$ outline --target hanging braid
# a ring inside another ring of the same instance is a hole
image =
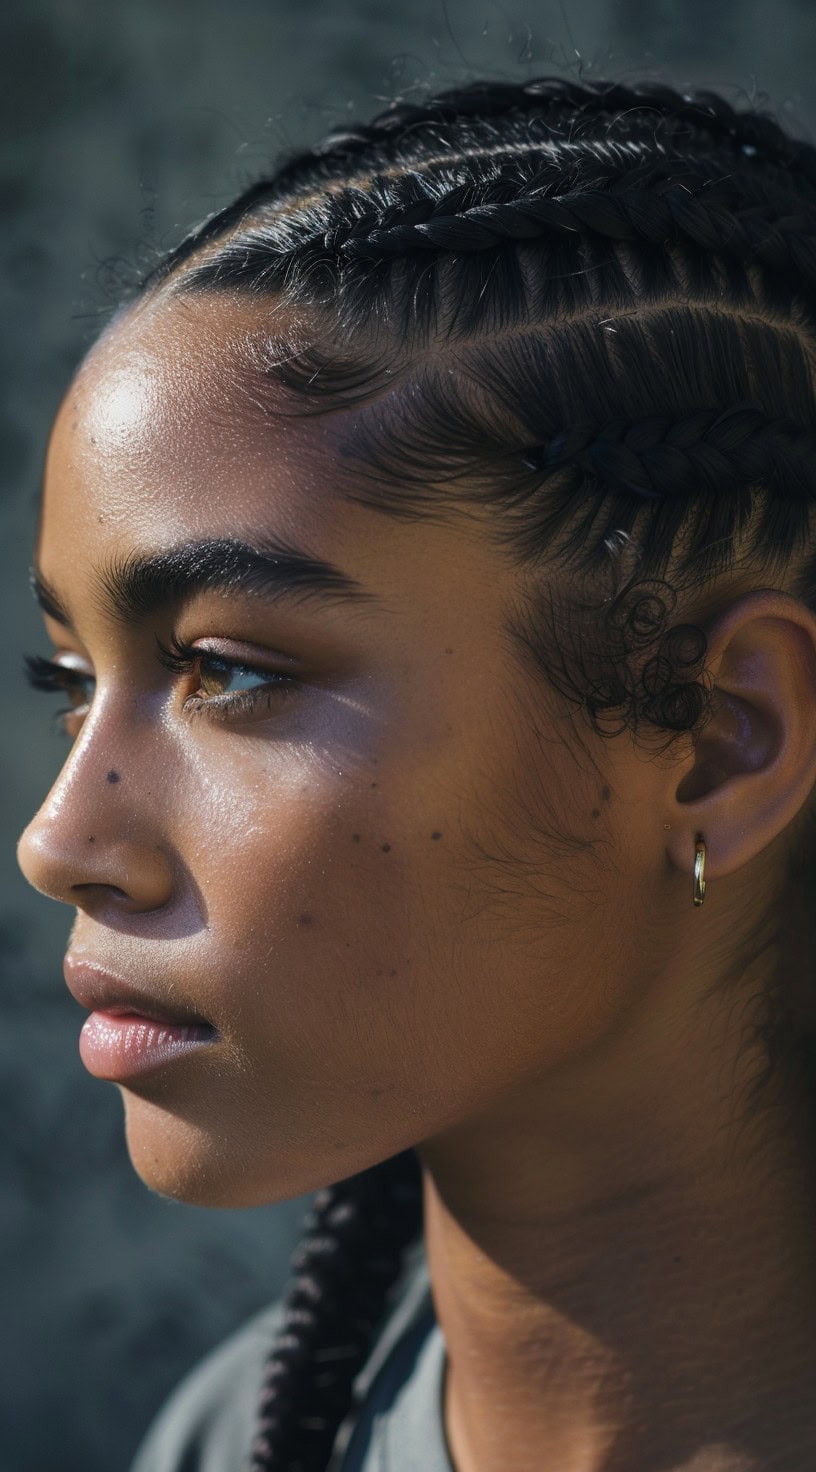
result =
[[[522,663],[588,712],[596,730],[694,732],[706,713],[705,636],[694,624],[671,622],[681,592],[690,597],[740,562],[763,578],[777,578],[816,612],[813,508],[816,503],[816,150],[758,111],[739,111],[713,92],[547,77],[515,85],[482,80],[414,104],[395,102],[368,122],[337,127],[196,228],[143,280],[142,291],[199,292],[226,289],[268,294],[307,309],[312,338],[275,345],[259,370],[261,387],[277,390],[275,413],[355,407],[338,462],[338,491],[396,517],[446,517],[476,507],[528,582],[508,625]],[[266,1366],[250,1472],[323,1472],[409,1241],[422,1229],[418,1161],[408,1152],[318,1194],[286,1302],[285,1326]],[[777,994],[765,1036],[769,1057],[816,1056],[792,1030]]]
[[[296,1275],[286,1297],[283,1329],[265,1368],[259,1404],[257,1432],[252,1451],[251,1472],[323,1472],[339,1426],[351,1405],[353,1380],[366,1355],[373,1333],[381,1319],[388,1291],[397,1277],[405,1247],[416,1238],[422,1223],[421,1173],[415,1152],[408,1151],[356,1176],[317,1193],[304,1225],[306,1232],[292,1260]]]

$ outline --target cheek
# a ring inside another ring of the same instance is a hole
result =
[[[469,800],[453,773],[413,766],[405,752],[372,758],[351,772],[300,758],[290,748],[274,770],[248,762],[236,767],[219,792],[209,784],[206,821],[198,821],[188,845],[195,856],[195,881],[206,901],[208,928],[200,950],[197,1003],[228,1040],[247,1115],[273,1114],[277,1136],[306,1131],[317,1154],[345,1139],[370,1144],[372,1107],[389,1131],[409,1130],[408,1142],[442,1128],[482,1099],[513,1065],[507,1032],[514,1027],[497,950],[472,901],[473,851],[461,821]],[[385,1153],[402,1147],[398,1132]]]
[[[600,1014],[580,978],[606,923],[596,890],[592,898],[593,922],[579,901],[554,816],[536,826],[536,842],[520,853],[515,822],[530,825],[532,796],[527,756],[518,813],[499,777],[507,777],[506,753],[499,748],[492,779],[481,793],[454,777],[455,760],[440,781],[402,757],[381,755],[344,771],[292,745],[273,750],[262,747],[226,765],[223,759],[190,778],[191,808],[185,819],[190,868],[208,915],[194,998],[255,1073],[272,1067],[281,1086],[303,1087],[305,1067],[317,1088],[343,1093],[351,1081],[437,1095],[441,1106],[512,1080],[513,1070],[557,1060],[562,1051],[579,1045]],[[564,923],[579,908],[576,925]]]
[[[434,870],[439,870],[438,842],[428,839],[424,846],[396,797],[389,800],[377,764],[351,778],[324,764],[298,759],[290,750],[274,770],[248,763],[206,787],[207,801],[188,830],[189,868],[207,915],[207,975],[201,979],[200,1006],[238,1046],[257,1056],[271,1043],[279,1055],[289,1047],[300,1062],[310,1045],[323,1066],[341,1078],[353,1046],[359,1062],[365,1029],[372,1044],[385,1048],[416,962],[417,907]],[[333,1040],[328,1057],[318,1039]]]
[[[452,1030],[444,1014],[455,998],[445,958],[451,953],[453,914],[444,841],[383,772],[384,761],[350,780],[314,767],[295,776],[290,755],[286,783],[245,767],[205,787],[196,776],[197,817],[179,817],[180,841],[206,913],[206,927],[192,941],[185,955],[185,994],[221,1031],[226,1047],[217,1066],[149,1088],[127,1096],[129,1149],[136,1169],[158,1189],[187,1200],[245,1206],[301,1194],[395,1153],[442,1126],[456,1092],[446,1063]]]

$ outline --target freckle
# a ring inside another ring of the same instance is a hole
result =
[[[396,969],[391,969],[389,973],[389,974],[392,978],[398,974]]]
[[[392,846],[388,843],[384,843],[381,847],[383,852],[389,852]]]
[[[434,831],[431,835],[431,839],[435,841],[441,839],[441,831]]]
[[[450,647],[446,647],[444,651],[445,655],[450,655],[454,652],[452,648]]]
[[[601,796],[602,800],[609,801],[611,797],[611,791],[608,786],[604,786],[601,791]]]
[[[377,787],[378,785],[376,781],[372,781],[370,785],[372,789]]]
[[[94,836],[90,836],[89,835],[88,840],[89,843],[93,843],[95,840]]]
[[[352,833],[352,839],[355,843],[359,843],[361,840],[361,835],[358,833]]]
[[[595,807],[592,811],[591,815],[594,820],[600,817],[600,810]]]
[[[119,782],[119,774],[114,770],[110,770],[107,774],[107,781],[112,784]]]
[[[101,514],[99,514],[97,518],[98,523],[104,523],[105,517]]]
[[[381,967],[376,969],[375,975],[379,977],[381,977],[383,973],[383,967],[382,969]]]
[[[313,918],[312,914],[308,912],[301,914],[298,918],[298,925],[303,926],[308,926],[312,924]]]

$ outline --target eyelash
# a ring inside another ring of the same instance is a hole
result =
[[[159,661],[172,672],[179,675],[190,674],[201,668],[222,674],[232,673],[255,674],[259,676],[258,686],[252,689],[211,696],[189,695],[184,703],[184,711],[191,717],[204,713],[211,719],[226,720],[254,711],[264,700],[268,707],[293,691],[301,682],[294,676],[261,669],[197,649],[173,634],[168,645],[157,639]],[[24,655],[25,677],[32,688],[43,691],[83,694],[94,677],[38,655]],[[70,734],[65,720],[83,707],[77,702],[55,713],[56,724],[66,734]],[[86,698],[85,704],[90,706],[90,698]]]

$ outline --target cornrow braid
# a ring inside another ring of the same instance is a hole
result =
[[[530,191],[515,200],[473,206],[460,214],[442,213],[430,202],[412,208],[405,218],[365,233],[361,223],[337,247],[346,255],[369,260],[416,251],[484,251],[507,241],[530,241],[549,235],[572,235],[592,233],[618,241],[642,241],[657,247],[687,239],[706,250],[748,261],[756,260],[773,269],[797,271],[810,286],[816,281],[816,207],[801,203],[794,212],[780,215],[759,204],[744,204],[740,190],[729,182],[713,184],[689,176],[680,184],[671,179],[650,190],[639,188],[618,193],[584,189],[552,197]]]
[[[318,1192],[304,1223],[305,1233],[291,1261],[296,1273],[285,1301],[283,1327],[265,1367],[259,1401],[256,1433],[251,1456],[251,1472],[323,1472],[340,1424],[351,1406],[354,1378],[362,1365],[407,1245],[417,1237],[422,1225],[422,1178],[416,1153],[409,1150],[353,1177]]]
[[[633,423],[618,419],[601,426],[577,422],[564,430],[545,446],[528,448],[521,457],[530,468],[543,473],[573,463],[610,486],[618,485],[644,499],[656,500],[686,494],[690,484],[695,484],[699,493],[723,496],[740,485],[780,481],[785,494],[809,500],[816,485],[816,424],[812,430],[768,415],[757,405],[747,402],[724,409],[704,409],[677,421],[664,417],[654,417]]]
[[[422,128],[472,118],[484,121],[518,111],[533,116],[574,111],[584,120],[602,114],[650,108],[663,117],[685,122],[714,139],[729,143],[748,156],[760,155],[766,160],[802,174],[812,185],[816,185],[816,148],[806,141],[791,139],[774,119],[754,110],[739,112],[720,95],[702,88],[681,92],[663,83],[645,82],[632,86],[600,79],[580,82],[557,76],[543,76],[518,84],[478,80],[463,87],[442,91],[420,105],[396,100],[370,120],[336,127],[311,149],[298,154],[269,181],[279,190],[289,187],[303,173],[322,161],[349,161],[371,149],[401,141]]]
[[[555,76],[545,76],[520,84],[476,81],[464,87],[441,92],[421,105],[395,101],[369,121],[338,126],[307,150],[292,155],[270,175],[257,180],[228,205],[206,218],[139,281],[139,292],[155,286],[202,247],[242,223],[261,204],[270,204],[294,192],[337,178],[336,166],[364,165],[367,153],[380,163],[429,127],[471,119],[480,123],[511,114],[523,114],[532,119],[574,113],[583,125],[599,115],[649,108],[664,119],[687,123],[698,134],[730,145],[747,157],[758,157],[784,170],[787,175],[816,187],[816,148],[807,141],[790,138],[773,118],[754,110],[739,111],[717,94],[700,88],[681,93],[665,84],[647,83],[631,86],[599,80],[581,83]]]

